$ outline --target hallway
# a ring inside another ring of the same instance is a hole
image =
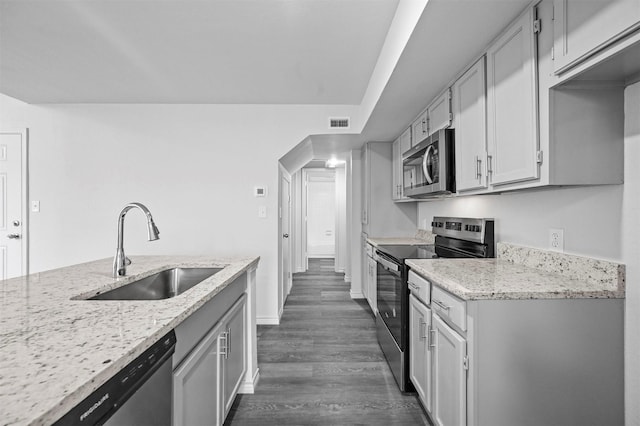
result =
[[[231,426],[250,425],[419,425],[428,423],[415,396],[400,393],[377,342],[373,317],[365,300],[351,300],[348,284],[343,281],[343,274],[334,273],[333,259],[311,259],[308,272],[294,274],[293,287],[285,305],[280,326],[258,326],[258,358],[260,378],[255,395],[238,395],[225,424]]]

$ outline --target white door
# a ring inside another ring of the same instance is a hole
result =
[[[24,207],[26,196],[26,154],[27,134],[26,130],[17,132],[0,131],[0,197],[2,201],[2,208],[0,212],[0,279],[5,279],[23,275],[28,273],[27,256],[27,242],[26,238],[27,226],[26,220],[27,213]]]
[[[282,312],[286,297],[290,290],[291,286],[291,228],[290,224],[291,202],[291,198],[290,181],[283,175],[281,179],[281,198],[280,202],[282,239],[281,249],[282,251],[281,255],[282,263],[281,267],[282,275],[280,280],[281,286],[279,289],[279,312]]]
[[[333,173],[325,173],[325,176],[320,176],[310,175],[307,185],[307,249],[308,257],[313,258],[334,258],[335,254],[335,178]]]

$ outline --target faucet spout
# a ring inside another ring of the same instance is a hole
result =
[[[160,231],[156,226],[150,211],[147,207],[140,203],[134,202],[128,204],[123,208],[118,217],[118,235],[117,248],[113,264],[113,277],[126,276],[126,266],[130,264],[131,262],[124,253],[123,243],[124,237],[124,219],[128,211],[134,208],[141,210],[147,216],[148,238],[149,241],[158,240]]]

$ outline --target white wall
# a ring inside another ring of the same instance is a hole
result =
[[[626,265],[625,338],[625,421],[627,425],[640,425],[640,358],[640,167],[640,82],[625,89],[625,174],[624,197],[622,216],[623,235],[622,242],[622,255],[623,261]]]
[[[549,250],[548,233],[550,228],[564,228],[565,252],[617,261],[621,261],[621,232],[620,221],[624,186],[620,185],[607,186],[572,188],[559,188],[524,192],[506,193],[499,195],[472,196],[439,201],[421,202],[418,207],[419,227],[429,229],[433,215],[496,218],[496,240]]]
[[[126,254],[208,254],[214,256],[261,255],[257,276],[258,301],[257,312],[259,320],[277,320],[278,225],[277,218],[278,159],[310,133],[327,133],[327,116],[353,116],[350,106],[193,105],[28,105],[0,94],[0,124],[4,127],[28,127],[30,131],[30,200],[41,200],[41,213],[31,213],[31,273],[112,256],[116,246],[116,222],[119,211],[129,201],[140,201],[149,207],[161,232],[159,241],[147,242],[143,216],[134,211],[127,216],[125,235]],[[267,185],[267,198],[254,198],[254,185]],[[258,205],[266,205],[268,217],[261,220],[257,215]]]

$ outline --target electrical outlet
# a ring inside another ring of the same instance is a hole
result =
[[[564,230],[557,228],[551,228],[549,231],[549,245],[551,250],[560,252],[564,252]]]

